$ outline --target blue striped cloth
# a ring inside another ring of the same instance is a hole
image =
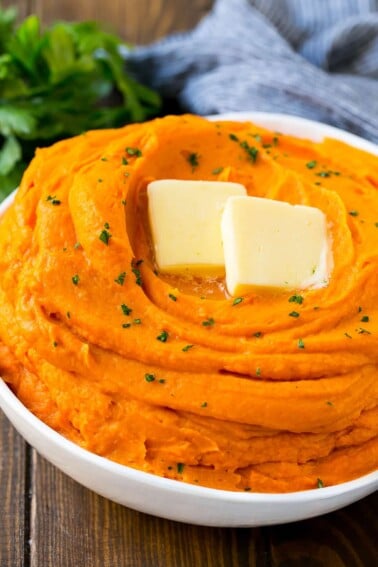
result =
[[[139,79],[160,91],[163,96],[177,99],[185,110],[204,115],[233,111],[256,111],[279,112],[307,117],[343,128],[378,143],[378,0],[217,0],[212,10],[192,32],[173,35],[147,47],[140,47],[127,56],[129,63]]]

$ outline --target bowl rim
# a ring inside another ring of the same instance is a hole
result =
[[[98,455],[69,440],[46,424],[32,413],[17,397],[0,376],[0,407],[9,418],[9,412],[20,418],[29,424],[31,428],[42,436],[49,439],[57,448],[83,461],[90,466],[95,466],[111,474],[159,489],[163,489],[168,493],[180,493],[195,497],[204,497],[208,500],[248,504],[296,504],[305,503],[315,500],[324,500],[337,498],[345,494],[366,488],[371,488],[370,493],[378,486],[378,470],[349,481],[335,485],[284,493],[233,491],[201,486],[163,477],[138,469],[127,466]],[[269,129],[269,122],[282,122],[282,132],[290,134],[293,130],[314,128],[320,134],[316,141],[327,137],[331,137],[378,156],[378,145],[353,134],[330,125],[297,116],[280,113],[252,112],[234,112],[208,116],[206,118],[212,121],[250,121]],[[14,200],[17,189],[0,203],[0,217]],[[295,136],[315,140],[308,133],[302,136],[295,133]]]

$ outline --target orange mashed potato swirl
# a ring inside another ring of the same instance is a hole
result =
[[[25,174],[15,200],[0,221],[0,374],[29,409],[51,427],[88,450],[125,465],[170,478],[220,489],[265,492],[286,492],[332,485],[369,473],[377,468],[378,268],[378,158],[329,138],[318,144],[271,132],[249,123],[214,122],[188,115],[161,119],[116,130],[93,131],[38,151]],[[148,226],[146,187],[151,180],[165,178],[240,181],[251,195],[318,207],[326,214],[333,245],[334,266],[329,283],[320,289],[249,293],[237,303],[225,293],[223,280],[161,276],[155,266]]]

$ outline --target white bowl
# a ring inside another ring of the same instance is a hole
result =
[[[249,527],[276,524],[306,519],[336,510],[370,494],[378,488],[378,471],[348,482],[331,487],[284,494],[242,493],[206,488],[163,478],[118,464],[89,452],[69,441],[39,420],[21,403],[0,378],[0,407],[18,431],[39,453],[65,473],[86,487],[116,502],[137,510],[172,520],[210,526],[229,527]],[[333,127],[301,118],[280,114],[254,113],[234,113],[212,117],[211,119],[249,120],[270,129],[317,141],[326,136],[334,137],[378,156],[378,147],[374,144]],[[12,200],[11,195],[0,206],[0,214],[8,207]]]

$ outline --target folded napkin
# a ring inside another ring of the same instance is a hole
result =
[[[355,133],[378,143],[378,0],[217,0],[211,12],[191,32],[176,34],[146,47],[141,47],[127,55],[128,62],[139,79],[161,92],[163,97],[176,98],[184,110],[204,115],[233,111],[257,111],[280,112],[302,116],[332,124]]]

